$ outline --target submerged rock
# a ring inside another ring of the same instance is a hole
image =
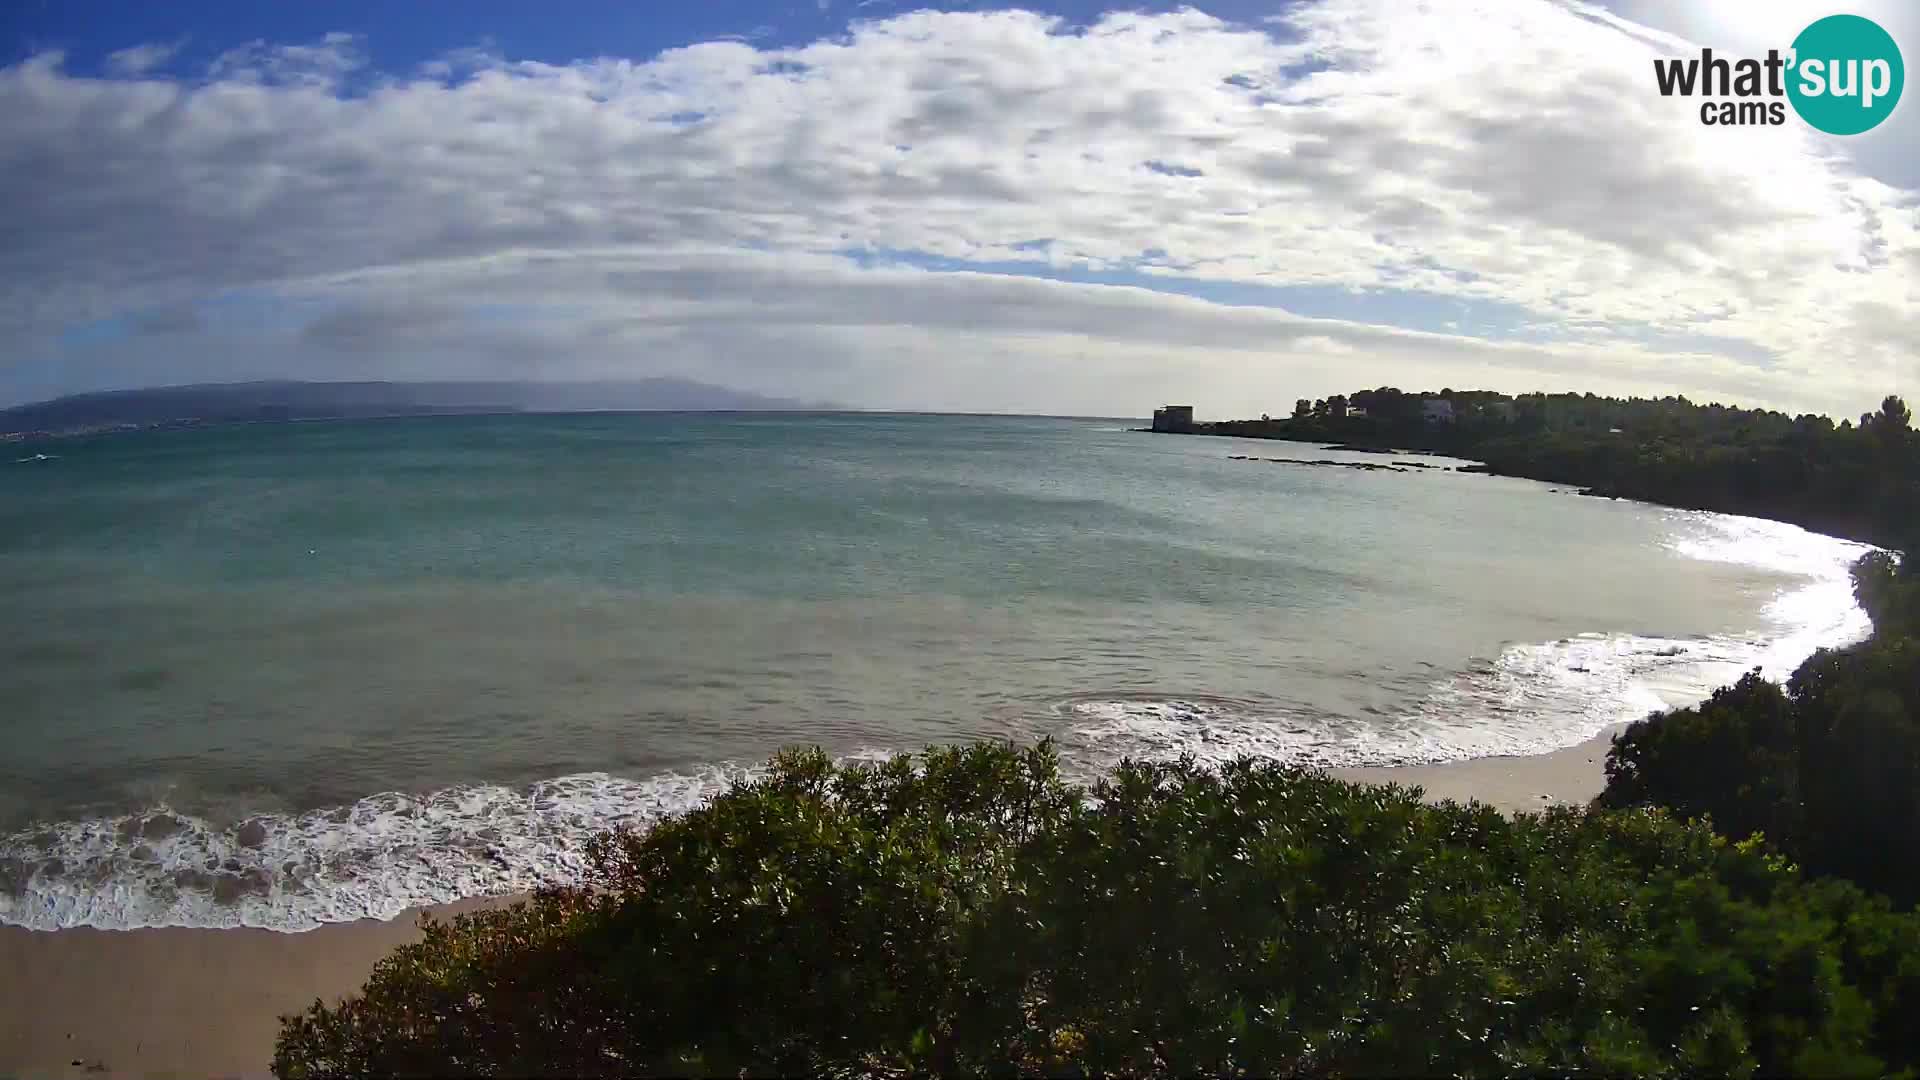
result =
[[[1408,467],[1367,462],[1345,462],[1325,459],[1264,458],[1248,455],[1229,455],[1228,460],[1261,461],[1273,463],[1307,466],[1328,467],[1372,471],[1407,472]]]

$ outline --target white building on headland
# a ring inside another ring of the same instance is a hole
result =
[[[1429,423],[1453,423],[1455,419],[1455,414],[1452,402],[1448,399],[1442,398],[1428,398],[1423,401],[1422,407],[1424,420]]]

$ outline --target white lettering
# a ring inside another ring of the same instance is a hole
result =
[[[1862,107],[1870,107],[1876,96],[1884,97],[1891,88],[1891,74],[1889,62],[1881,58],[1867,61],[1863,82]]]
[[[1801,76],[1803,94],[1807,96],[1820,96],[1826,94],[1826,87],[1823,61],[1817,59],[1807,59],[1799,62],[1798,66]]]
[[[1838,97],[1854,96],[1858,92],[1859,84],[1858,60],[1846,60],[1843,64],[1839,59],[1828,60],[1829,82],[1829,89],[1832,95]],[[1845,79],[1841,78],[1844,72]]]

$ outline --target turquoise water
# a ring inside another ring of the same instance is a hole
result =
[[[1857,546],[1780,525],[1579,497],[1528,482],[1443,471],[1371,472],[1231,459],[1230,455],[1380,461],[1299,444],[1143,435],[1117,420],[770,414],[513,416],[228,427],[63,441],[0,470],[0,921],[36,926],[259,925],[290,929],[531,884],[572,868],[591,830],[688,805],[787,742],[853,756],[976,737],[1058,738],[1070,769],[1091,771],[1125,754],[1219,759],[1244,752],[1320,764],[1397,764],[1552,750],[1666,702],[1695,696],[1748,665],[1785,669],[1814,647],[1865,632],[1844,580]]]

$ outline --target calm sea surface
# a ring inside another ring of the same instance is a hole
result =
[[[0,921],[33,926],[254,925],[293,929],[532,884],[569,871],[593,829],[690,805],[784,744],[809,742],[849,756],[961,739],[1057,736],[1069,768],[1086,772],[1126,755],[1220,760],[1243,753],[1330,765],[1412,763],[1550,750],[1761,665],[1780,673],[1814,648],[1865,633],[1844,569],[1862,547],[1770,523],[1585,498],[1529,482],[1442,471],[1377,472],[1229,459],[1229,455],[1385,462],[1304,444],[1140,435],[1121,421],[863,415],[461,417],[233,427],[65,441],[0,458]]]

